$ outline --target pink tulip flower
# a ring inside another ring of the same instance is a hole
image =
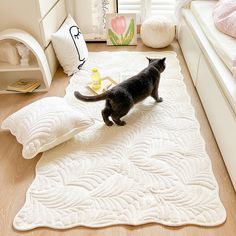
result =
[[[111,24],[114,31],[118,34],[122,35],[125,31],[126,27],[126,23],[125,18],[124,16],[118,16],[116,17],[111,20]]]

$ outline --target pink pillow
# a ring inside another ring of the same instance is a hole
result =
[[[236,38],[236,0],[220,0],[216,5],[216,6],[213,12],[213,17],[216,28],[220,31],[235,38]]]

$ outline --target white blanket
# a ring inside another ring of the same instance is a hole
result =
[[[210,160],[205,150],[205,145],[200,133],[198,123],[181,75],[179,63],[174,52],[101,52],[99,53],[90,53],[84,70],[73,76],[67,89],[65,98],[74,108],[95,119],[95,125],[77,136],[73,139],[43,154],[36,167],[36,176],[26,195],[26,202],[14,219],[14,227],[19,230],[27,230],[41,226],[62,229],[79,226],[99,227],[120,224],[128,224],[135,225],[154,222],[172,226],[188,224],[211,226],[223,223],[226,217],[226,212],[219,198],[218,186],[213,174]],[[85,94],[90,92],[85,86],[89,81],[89,71],[93,66],[97,66],[103,75],[109,75],[118,81],[136,73],[146,66],[148,62],[145,56],[162,58],[167,57],[167,67],[161,78],[160,87],[160,93],[164,101],[157,104],[151,97],[136,105],[124,119],[128,124],[123,127],[114,126],[110,127],[105,126],[102,120],[100,112],[104,105],[104,101],[92,103],[85,103],[74,98],[73,91],[78,89]]]

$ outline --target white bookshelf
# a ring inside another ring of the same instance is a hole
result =
[[[13,65],[12,65],[8,63],[0,62],[0,72],[5,72],[20,71],[18,72],[23,71],[39,71],[40,69],[40,68],[35,58],[33,61],[31,59],[29,66]]]
[[[4,62],[0,62],[0,94],[7,93],[18,93],[13,91],[7,91],[7,87],[8,85],[17,81],[21,79],[40,82],[40,87],[33,91],[36,92],[40,92],[49,90],[52,78],[47,60],[43,50],[39,44],[31,35],[24,31],[17,29],[9,29],[4,31],[0,32],[0,40],[11,40],[22,43],[30,49],[30,55],[29,66],[13,65]]]

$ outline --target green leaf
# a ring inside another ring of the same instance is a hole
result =
[[[116,34],[110,29],[108,31],[109,40],[110,39],[113,45],[120,45],[120,40]]]
[[[134,26],[135,27],[134,23],[134,19],[131,19],[129,26],[126,33],[124,37],[124,39],[122,43],[124,45],[129,45],[132,40],[134,36],[134,28],[135,30]]]

